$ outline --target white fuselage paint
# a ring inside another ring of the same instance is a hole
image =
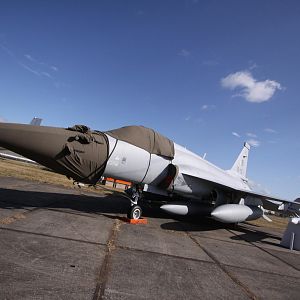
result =
[[[186,193],[198,194],[203,195],[210,193],[214,182],[222,183],[222,185],[230,187],[236,189],[243,189],[250,190],[248,184],[241,177],[237,176],[214,165],[196,154],[177,144],[173,144],[175,145],[175,156],[172,162],[175,166],[176,164],[179,168],[180,172],[174,183],[176,190]]]
[[[123,141],[118,140],[108,135],[110,152],[106,168],[104,172],[104,176],[107,176],[130,181],[136,183],[140,183],[151,184],[165,169],[171,162],[171,161],[164,158],[155,154],[151,154],[145,150]]]
[[[182,194],[189,194],[198,197],[209,194],[213,188],[213,182],[220,182],[224,185],[234,188],[241,188],[250,190],[246,182],[237,176],[235,176],[215,166],[196,154],[179,145],[174,143],[175,153],[173,161],[157,155],[152,154],[140,148],[126,142],[118,140],[108,135],[110,153],[106,168],[103,175],[107,177],[111,177],[125,180],[137,183],[142,183],[150,185],[165,171],[168,165],[171,163],[179,167],[179,175],[174,179],[173,191]]]

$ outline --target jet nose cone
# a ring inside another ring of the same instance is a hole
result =
[[[37,126],[18,124],[13,124],[5,123],[0,125],[0,145],[13,151],[21,154],[32,159],[38,159],[37,155],[38,156],[52,157],[62,150],[67,137],[62,135],[63,129],[59,128],[54,128],[42,126]]]
[[[107,140],[105,135],[100,133],[86,132],[79,132],[75,130],[69,130],[62,128],[2,123],[0,126],[0,146],[4,147],[35,161],[43,165],[67,176],[71,177],[75,180],[87,183],[95,183],[101,176],[104,170],[107,156],[108,148]]]

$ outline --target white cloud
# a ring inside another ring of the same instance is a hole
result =
[[[51,69],[52,70],[56,72],[58,71],[58,68],[56,66],[52,66],[50,67]]]
[[[273,129],[269,128],[265,128],[264,131],[270,133],[277,133],[277,131]]]
[[[239,138],[241,137],[238,133],[234,132],[232,132],[232,135]]]
[[[261,144],[261,142],[257,140],[253,139],[249,139],[248,141],[247,139],[247,143],[251,146],[255,147],[259,147]]]
[[[254,63],[248,67],[250,68],[248,69],[252,70],[258,67],[256,63]]]
[[[23,55],[30,61],[32,62],[36,62],[38,61],[31,56],[32,55],[27,54]]]
[[[245,134],[248,135],[246,136],[253,138],[257,138],[257,135],[253,133],[249,133],[251,132]]]
[[[41,74],[36,70],[35,70],[28,66],[20,62],[19,63],[20,67],[21,66],[28,71],[36,75],[37,76],[41,76]]]
[[[38,65],[40,68],[44,68],[44,69],[46,68],[52,71],[58,72],[58,68],[57,67],[53,65],[49,65],[46,63],[38,60],[33,57],[32,55],[28,54],[24,54],[24,57],[28,60],[33,64],[36,66]],[[44,74],[41,75],[44,75],[50,78],[51,77]],[[42,71],[41,73],[43,73]],[[46,73],[45,71],[44,73]]]
[[[0,123],[5,123],[7,121],[2,117],[0,115]]]
[[[252,70],[258,68],[258,65],[253,61],[251,60],[248,62],[249,66],[249,70]]]
[[[181,49],[179,53],[177,54],[180,56],[186,57],[190,56],[191,53],[189,53],[191,52],[185,49]]]
[[[41,72],[41,75],[45,76],[49,78],[54,78],[47,72]]]
[[[201,110],[212,110],[216,108],[216,106],[215,105],[205,104],[203,106],[202,104]]]
[[[258,81],[254,78],[250,72],[246,71],[242,71],[230,74],[224,78],[221,79],[221,85],[225,88],[227,88],[232,90],[239,89],[241,93],[237,95],[245,98],[248,102],[259,103],[264,102],[270,100],[276,91],[277,90],[281,90],[282,86],[277,82],[273,80]]]
[[[204,120],[200,117],[196,117],[186,116],[183,120],[187,122],[199,124],[200,123],[204,123]]]

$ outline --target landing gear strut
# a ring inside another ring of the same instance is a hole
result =
[[[135,219],[135,220],[139,219],[142,215],[142,210],[140,206],[139,207],[138,202],[141,198],[141,194],[140,187],[137,185],[136,185],[131,188],[125,191],[130,196],[130,200],[131,204],[130,208],[127,214],[127,217],[130,219]]]

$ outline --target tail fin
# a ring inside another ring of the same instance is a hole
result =
[[[42,121],[42,119],[40,118],[35,117],[31,120],[30,125],[39,126],[40,126],[40,125]]]
[[[250,146],[246,141],[242,150],[235,162],[230,171],[236,174],[237,174],[243,178],[246,178],[247,166],[248,158],[250,147]]]

